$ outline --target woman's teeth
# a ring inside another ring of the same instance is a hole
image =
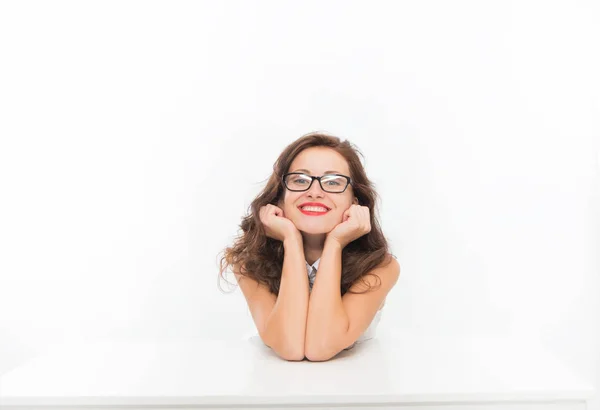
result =
[[[306,211],[323,212],[327,212],[327,208],[317,207],[308,206],[306,207],[301,208]]]

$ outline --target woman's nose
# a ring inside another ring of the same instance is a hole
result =
[[[308,191],[309,194],[313,195],[317,195],[317,194],[321,196],[323,195],[323,191],[320,185],[318,180],[314,179],[312,185]]]

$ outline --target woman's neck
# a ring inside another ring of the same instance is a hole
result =
[[[317,260],[321,257],[323,251],[326,234],[309,234],[302,232],[304,253],[306,261],[311,265]]]

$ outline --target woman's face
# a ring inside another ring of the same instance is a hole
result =
[[[296,192],[284,189],[283,203],[279,203],[286,218],[290,219],[299,231],[310,234],[319,234],[328,233],[342,222],[343,214],[353,203],[358,204],[350,184],[343,193],[331,193],[323,191],[318,181],[314,180],[309,190],[302,192]],[[348,164],[344,157],[333,149],[326,147],[310,147],[299,153],[290,166],[288,172],[301,172],[313,176],[321,176],[329,171],[351,177]],[[304,202],[314,202],[321,203],[330,209],[324,215],[306,215],[299,208]]]

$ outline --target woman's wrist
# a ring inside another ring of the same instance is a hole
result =
[[[302,244],[303,239],[299,231],[296,231],[285,236],[283,241],[284,245],[289,244]]]
[[[336,239],[328,236],[325,241],[325,246],[330,246],[339,247],[340,250],[344,248],[346,246]]]

